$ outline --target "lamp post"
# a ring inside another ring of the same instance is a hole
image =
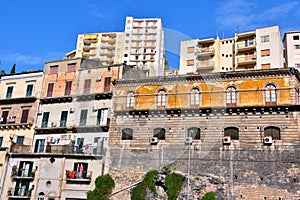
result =
[[[191,149],[190,147],[193,141],[193,136],[192,138],[193,132],[193,130],[189,130],[188,133],[188,137],[186,138],[186,142],[188,145],[188,189],[187,200],[189,200],[190,184],[190,149]]]

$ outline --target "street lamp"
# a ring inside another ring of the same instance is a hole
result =
[[[192,138],[193,130],[189,130],[188,132],[188,136],[185,141],[185,144],[189,145],[188,146],[188,190],[187,199],[189,200],[190,184],[190,146],[192,145],[193,141],[193,136]]]

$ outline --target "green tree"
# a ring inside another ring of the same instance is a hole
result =
[[[115,186],[115,182],[114,181],[110,175],[106,174],[107,175],[99,176],[97,177],[95,181],[95,189],[92,191],[87,192],[87,200],[109,200],[109,195],[111,194],[112,190]]]
[[[201,199],[202,200],[216,200],[215,193],[213,192],[209,192],[205,194]]]
[[[6,75],[5,70],[1,70],[0,75]]]
[[[16,64],[14,64],[11,69],[10,74],[15,74],[16,66]]]
[[[178,197],[178,195],[181,190],[183,182],[185,178],[185,177],[179,174],[171,173],[173,174],[168,174],[165,179],[165,183],[167,187],[167,190],[168,200],[176,200]]]

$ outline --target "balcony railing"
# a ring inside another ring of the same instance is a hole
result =
[[[10,199],[29,199],[31,198],[32,190],[25,186],[23,186],[21,187],[9,188],[7,191],[7,197]]]
[[[35,175],[35,172],[30,169],[27,170],[26,168],[25,170],[22,168],[18,168],[20,169],[16,169],[13,173],[12,171],[12,175],[11,175],[13,179],[34,179]]]
[[[212,47],[200,47],[197,51],[197,55],[200,56],[210,56],[214,55],[215,51],[216,50]]]
[[[237,45],[237,51],[240,52],[248,51],[252,50],[256,48],[256,42],[255,40],[253,41],[248,41],[238,42]]]
[[[72,171],[66,170],[66,178],[67,182],[90,182],[91,180],[92,175],[92,171]]]
[[[252,56],[243,56],[237,57],[237,67],[252,65],[252,66],[256,64],[256,56],[254,55],[250,55]]]
[[[210,60],[211,61],[203,62],[198,62],[196,66],[197,66],[197,71],[199,72],[206,71],[210,71],[214,70],[215,64],[215,62]]]

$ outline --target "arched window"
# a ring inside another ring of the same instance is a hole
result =
[[[191,90],[190,97],[190,104],[192,107],[196,107],[200,105],[200,90],[198,88],[194,88]]]
[[[38,200],[44,200],[44,193],[42,192],[41,191],[38,195]]]
[[[133,138],[133,129],[129,128],[126,128],[122,130],[122,140],[132,140]]]
[[[224,136],[230,136],[231,140],[239,140],[239,129],[235,127],[228,127],[224,129]]]
[[[135,96],[134,92],[131,91],[127,93],[126,102],[126,107],[129,108],[133,108],[135,104]]]
[[[187,135],[188,137],[192,137],[194,141],[195,140],[200,140],[200,128],[196,127],[191,127],[187,129]]]
[[[157,96],[157,106],[162,107],[166,106],[166,91],[162,89],[163,90],[159,90]]]
[[[277,104],[277,100],[276,89],[275,85],[271,84],[268,84],[265,89],[265,101],[266,105],[275,105]]]
[[[160,140],[165,140],[165,132],[166,132],[164,128],[155,128],[153,131],[153,137],[156,137]]]
[[[281,128],[271,126],[269,127],[264,128],[264,137],[269,136],[271,136],[273,140],[281,140],[280,129]]]
[[[233,86],[229,86],[226,90],[226,106],[236,106],[237,99],[236,92],[236,88]]]

